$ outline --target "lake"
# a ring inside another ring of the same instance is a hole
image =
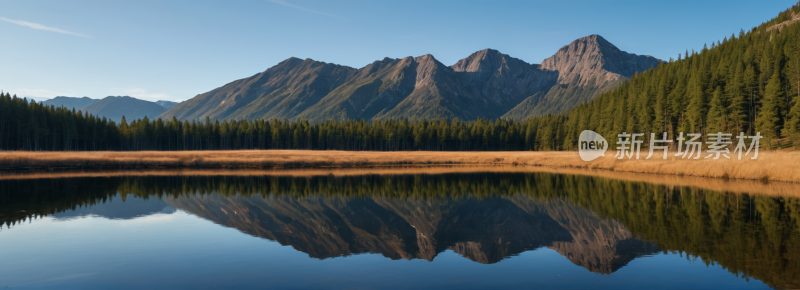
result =
[[[478,172],[437,174],[270,176],[214,176],[190,175],[47,178],[0,180],[0,289],[164,289],[187,288],[354,289],[753,289],[800,288],[800,199],[725,192],[587,176],[543,173]]]

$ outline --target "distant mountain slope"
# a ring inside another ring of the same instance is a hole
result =
[[[314,121],[321,121],[327,119],[370,119],[379,114],[384,114],[413,92],[416,84],[417,64],[414,58],[409,57],[401,59],[384,58],[383,60],[374,62],[358,70],[344,83],[330,92],[318,102],[296,116],[298,118],[305,118]]]
[[[128,96],[109,96],[94,103],[84,108],[84,112],[95,115],[105,117],[118,123],[124,115],[129,122],[146,116],[150,118],[154,118],[164,112],[165,108],[153,102],[136,99]]]
[[[41,102],[46,105],[52,105],[56,107],[62,107],[73,108],[76,110],[81,110],[85,107],[95,102],[100,101],[97,99],[93,99],[86,97],[79,98],[75,97],[58,96],[52,99]]]
[[[439,118],[473,120],[480,118],[521,118],[563,111],[592,98],[602,91],[617,85],[635,72],[645,70],[658,64],[655,58],[624,53],[597,35],[582,38],[563,48],[541,65],[531,64],[490,49],[478,51],[450,66],[446,66],[430,55],[398,59],[386,58],[358,69],[306,59],[289,58],[259,74],[235,81],[176,105],[162,114],[161,118],[203,119],[207,116],[213,119],[307,119],[313,121],[359,119],[435,119]]]
[[[575,40],[570,44],[559,49],[557,53],[542,62],[542,68],[559,72],[558,84],[552,87],[545,96],[532,96],[510,111],[503,117],[519,120],[537,116],[564,112],[583,102],[594,99],[601,93],[617,87],[620,83],[631,77],[637,72],[643,72],[658,65],[661,61],[651,56],[644,56],[627,53],[622,51],[599,35],[592,35]]]
[[[236,119],[246,118],[250,119],[271,118],[287,119],[295,116],[310,106],[316,103],[331,91],[343,83],[357,71],[353,68],[306,59],[290,58],[263,72],[248,78],[237,80],[181,103],[168,110],[161,116],[171,118],[175,116],[180,119],[202,119],[208,116],[214,119],[221,119],[225,118]]]
[[[158,100],[160,101],[156,101],[155,103],[165,108],[166,109],[170,108],[179,103],[177,102],[175,102],[163,100]]]

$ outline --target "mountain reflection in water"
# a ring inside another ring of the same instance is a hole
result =
[[[800,283],[800,223],[800,202],[796,199],[736,194],[581,176],[534,173],[472,173],[468,174],[281,177],[204,177],[198,176],[87,178],[0,181],[0,224],[8,226],[44,215],[69,216],[94,215],[112,218],[127,218],[178,209],[251,235],[291,246],[313,258],[322,259],[365,253],[377,253],[391,259],[433,259],[445,250],[451,250],[472,261],[488,264],[540,247],[552,248],[575,264],[595,273],[611,274],[638,257],[663,251],[685,253],[688,257],[701,258],[706,264],[717,263],[734,274],[757,279],[777,288],[797,288]]]
[[[507,257],[545,246],[552,247],[575,263],[594,272],[611,273],[639,255],[653,253],[657,247],[638,239],[616,222],[601,219],[582,208],[560,201],[543,201],[520,195],[501,197],[479,198],[466,196],[459,198],[444,197],[424,198],[352,198],[313,196],[298,198],[287,196],[279,196],[269,199],[257,197],[227,197],[213,195],[204,197],[192,196],[165,199],[166,203],[222,225],[234,228],[251,235],[277,241],[320,259],[362,253],[378,253],[392,259],[419,259],[432,260],[441,252],[450,249],[471,260],[486,264],[495,263]]]

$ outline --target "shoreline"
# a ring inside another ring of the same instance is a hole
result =
[[[740,180],[800,183],[800,151],[762,151],[757,160],[700,159],[685,160],[672,156],[663,161],[659,153],[649,160],[645,160],[646,153],[638,160],[619,160],[613,158],[613,152],[607,152],[605,157],[589,162],[582,161],[576,151],[464,152],[412,151],[385,152],[361,151],[272,150],[236,150],[232,151],[146,151],[124,152],[107,151],[95,152],[30,152],[24,151],[0,152],[0,176],[24,172],[67,172],[79,170],[94,170],[98,171],[123,170],[238,169],[242,170],[384,168],[460,166],[506,166],[517,167],[521,170],[532,167],[560,169],[602,170],[611,173],[631,173]]]

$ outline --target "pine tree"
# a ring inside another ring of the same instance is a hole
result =
[[[760,107],[756,121],[756,129],[764,135],[768,145],[771,146],[771,142],[780,137],[779,135],[780,129],[779,127],[781,118],[781,109],[783,101],[783,92],[779,74],[778,71],[774,71],[773,74],[765,88],[765,94]]]
[[[720,86],[718,86],[715,90],[712,96],[710,103],[707,121],[709,133],[724,132],[728,132],[727,107],[727,102]]]
[[[730,97],[730,101],[728,109],[729,115],[730,131],[734,133],[745,132],[748,122],[748,114],[747,107],[748,103],[743,89],[744,85],[744,81],[743,77],[744,71],[744,66],[742,62],[739,62],[736,67],[732,81],[726,86],[728,96]]]
[[[795,101],[795,103],[789,112],[789,117],[786,124],[785,129],[786,127],[786,133],[795,146],[800,147],[800,101]]]
[[[689,104],[687,110],[687,119],[690,131],[698,133],[702,132],[705,125],[704,122],[707,115],[707,104],[708,106],[706,91],[705,73],[701,68],[692,75],[687,88],[687,92],[689,97]]]

